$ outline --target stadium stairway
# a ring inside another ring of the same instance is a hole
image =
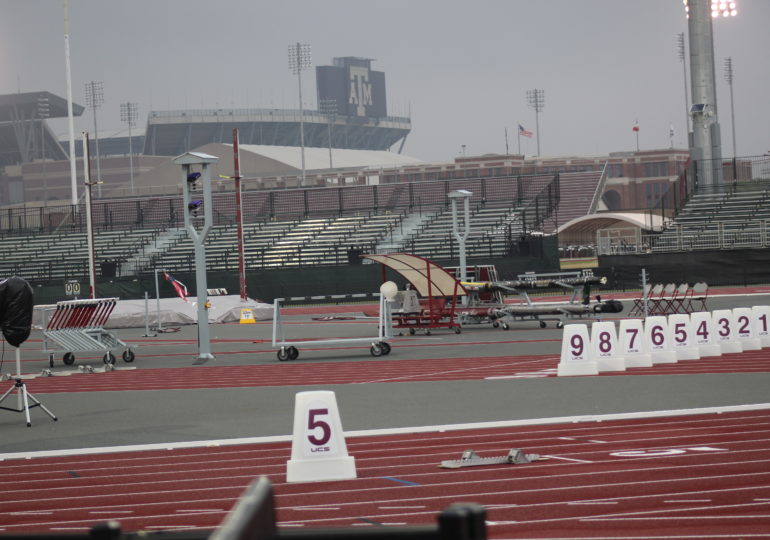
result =
[[[122,271],[123,275],[133,275],[145,269],[146,271],[147,261],[153,259],[153,255],[161,254],[168,250],[171,246],[175,245],[185,238],[187,233],[183,227],[171,228],[159,232],[153,242],[149,243],[142,248],[142,252],[131,254],[130,258],[123,264]]]
[[[405,217],[401,222],[399,227],[392,230],[390,235],[382,240],[376,247],[376,253],[390,253],[403,251],[405,240],[411,236],[419,229],[432,220],[440,213],[440,211],[428,212],[420,211],[418,212],[413,212]]]
[[[543,222],[542,231],[547,234],[555,232],[558,227],[571,220],[591,213],[591,207],[598,189],[602,188],[602,171],[589,171],[587,172],[572,172],[560,173],[560,197],[557,209]]]

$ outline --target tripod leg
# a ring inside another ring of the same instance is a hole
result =
[[[5,399],[15,388],[15,386],[13,386],[5,392],[0,399],[0,403],[5,400]]]
[[[26,419],[26,423],[27,427],[31,427],[31,422],[29,410],[28,395],[26,389],[26,387],[23,383],[21,386],[21,392],[23,403],[23,409],[25,413]],[[21,410],[21,405],[20,408]]]
[[[42,404],[39,400],[35,398],[33,394],[26,392],[26,386],[25,388],[25,392],[28,397],[34,402],[34,406],[38,406],[55,421],[59,420],[51,411]]]

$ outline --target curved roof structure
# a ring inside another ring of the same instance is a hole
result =
[[[467,293],[458,280],[442,267],[422,257],[404,253],[365,255],[361,257],[381,263],[397,272],[409,281],[417,292],[424,297],[435,296],[463,296]]]
[[[663,229],[663,219],[659,214],[639,213],[607,212],[609,213],[593,214],[586,215],[571,220],[558,227],[555,233],[561,233],[566,231],[573,232],[592,233],[600,229],[615,227],[619,225],[631,226],[646,230],[658,231]]]

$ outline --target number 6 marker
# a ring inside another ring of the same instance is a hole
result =
[[[357,478],[354,458],[348,455],[335,395],[333,391],[309,391],[297,393],[295,397],[295,409],[291,459],[287,463],[287,482],[306,482],[350,479]]]

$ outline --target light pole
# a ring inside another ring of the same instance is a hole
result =
[[[683,75],[684,83],[686,122],[685,127],[686,133],[689,137],[690,129],[690,116],[689,111],[690,111],[688,91],[687,78],[686,50],[685,45],[685,35],[683,31],[682,33],[677,34],[678,55],[683,67]]]
[[[138,118],[138,110],[137,103],[127,102],[125,103],[121,103],[120,107],[121,115],[121,121],[126,122],[128,126],[129,148],[130,179],[131,195],[135,195],[134,186],[133,159],[132,140],[131,127],[135,125]]]
[[[41,128],[41,147],[40,156],[42,164],[43,188],[44,191],[43,196],[44,205],[47,206],[48,193],[47,184],[47,179],[45,157],[45,119],[50,117],[49,99],[46,97],[38,97],[37,102],[37,115],[40,120]]]
[[[458,243],[460,274],[460,278],[461,282],[467,282],[466,241],[470,232],[470,220],[469,201],[473,193],[467,190],[461,189],[452,191],[448,195],[451,201],[452,215],[452,227],[454,236]],[[458,221],[457,200],[462,198],[463,204],[463,221],[462,232]],[[463,297],[462,301],[463,305],[467,305],[467,297]]]
[[[337,111],[337,101],[334,99],[322,99],[320,102],[320,112],[327,116],[328,128],[329,158],[329,168],[333,169],[332,152],[332,122],[336,119]]]
[[[717,109],[712,18],[736,16],[737,12],[735,1],[714,0],[685,0],[685,8],[688,20],[688,31],[690,58],[690,72],[692,104],[690,110],[692,118],[692,139],[690,145],[691,162],[702,163],[698,170],[698,182],[706,186],[719,186],[722,182],[721,135]]]
[[[299,98],[300,126],[301,162],[301,185],[305,186],[305,163],[304,140],[304,117],[302,98],[302,92],[301,73],[303,69],[310,67],[312,63],[310,45],[297,43],[288,47],[288,55],[289,67],[298,78]]]
[[[733,70],[732,57],[727,57],[724,62],[724,73],[725,79],[729,86],[730,92],[731,117],[732,129],[732,135],[733,157],[736,158],[736,146],[735,123],[734,109],[733,90]]]
[[[100,168],[100,163],[99,140],[98,135],[96,110],[99,109],[104,102],[103,83],[92,81],[86,84],[86,100],[87,104],[93,111],[95,146],[96,151],[97,173],[97,189],[99,197],[101,198],[101,188],[102,180]]]
[[[544,89],[534,89],[526,91],[526,97],[529,106],[535,110],[536,114],[537,147],[538,153],[538,158],[541,154],[540,147],[539,113],[544,109]]]

